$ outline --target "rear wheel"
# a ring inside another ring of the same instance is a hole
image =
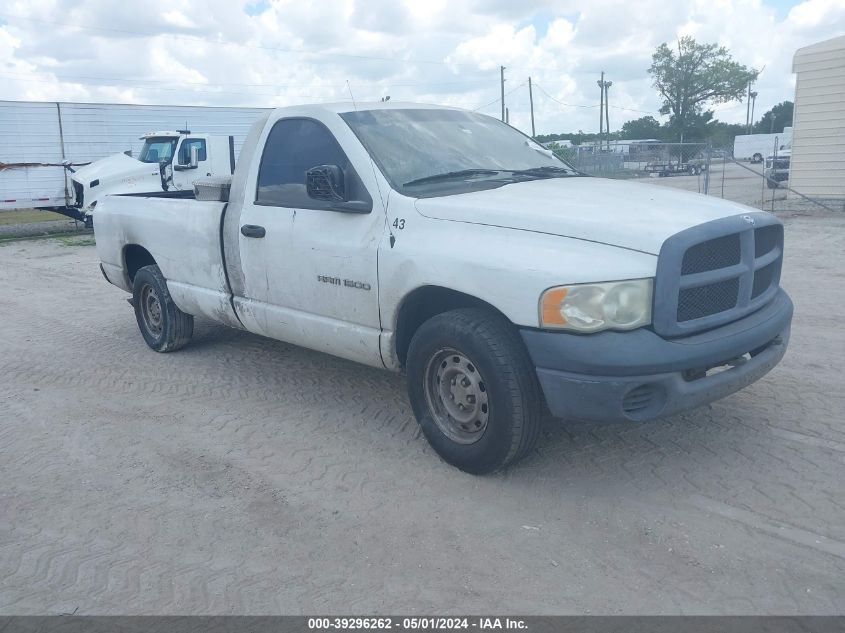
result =
[[[174,303],[167,288],[166,281],[157,265],[149,265],[138,270],[133,281],[133,302],[137,323],[143,337],[148,346],[157,352],[168,352],[175,351],[183,347],[189,342],[193,332],[193,316],[182,312]]]
[[[475,474],[490,473],[521,458],[531,450],[538,439],[542,416],[542,400],[535,370],[514,327],[502,317],[480,309],[460,309],[440,314],[425,322],[415,333],[409,348],[407,367],[410,400],[416,417],[429,443],[444,460],[462,470]]]

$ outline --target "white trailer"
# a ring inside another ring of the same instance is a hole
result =
[[[785,127],[783,132],[770,134],[761,134],[741,135],[735,136],[734,149],[734,158],[740,160],[748,160],[754,163],[762,163],[765,158],[772,155],[776,139],[779,147],[784,145],[791,144],[792,138],[792,127]]]
[[[0,211],[21,208],[46,208],[81,219],[84,213],[77,207],[72,179],[73,174],[65,165],[75,169],[106,157],[124,153],[138,157],[150,130],[186,128],[209,135],[232,136],[235,160],[251,124],[268,109],[255,108],[42,102],[0,101]]]

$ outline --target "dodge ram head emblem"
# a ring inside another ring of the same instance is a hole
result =
[[[755,225],[755,221],[751,216],[747,215],[743,215],[742,218],[744,221],[751,225]]]

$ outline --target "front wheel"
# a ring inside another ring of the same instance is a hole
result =
[[[481,474],[493,472],[523,457],[533,448],[539,436],[543,407],[535,370],[518,334],[510,323],[498,315],[479,309],[460,309],[438,315],[425,322],[413,336],[408,353],[407,366],[409,394],[415,416],[431,446],[445,461],[468,473]]]
[[[183,347],[189,342],[193,332],[193,316],[182,312],[174,303],[167,288],[166,281],[157,265],[149,265],[138,270],[133,281],[133,302],[137,323],[143,337],[148,346],[157,352],[168,352],[175,351]]]

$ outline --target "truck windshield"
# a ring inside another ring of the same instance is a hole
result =
[[[438,196],[500,186],[513,182],[535,179],[580,175],[576,171],[539,144],[512,127],[492,117],[458,110],[436,109],[387,109],[349,112],[340,115],[357,136],[394,189],[412,197]]]
[[[172,137],[151,137],[146,139],[139,156],[140,161],[146,163],[159,163],[162,161],[169,163],[172,159],[177,141],[177,139]]]

